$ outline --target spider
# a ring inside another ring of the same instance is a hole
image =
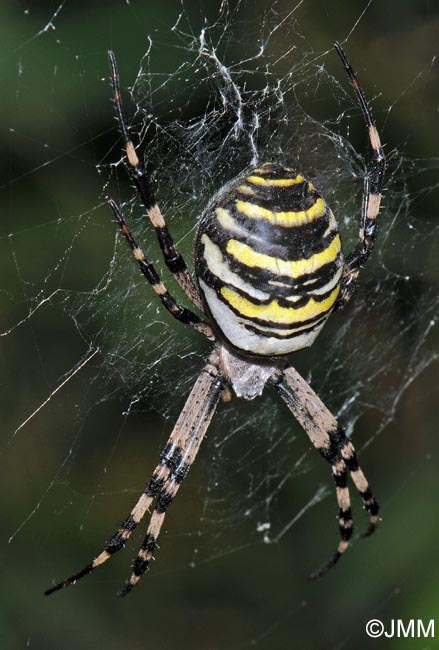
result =
[[[114,99],[118,123],[123,139],[128,171],[156,233],[167,267],[202,317],[176,302],[135,240],[116,203],[110,199],[109,206],[143,274],[165,307],[176,319],[200,332],[213,342],[213,349],[194,385],[149,481],[127,518],[97,557],[79,572],[47,590],[48,595],[72,584],[98,567],[123,548],[149,508],[153,507],[147,532],[122,594],[127,594],[149,567],[167,511],[194,461],[220,399],[228,400],[232,389],[238,398],[250,400],[261,394],[267,383],[275,389],[303,428],[314,446],[331,465],[336,487],[340,540],[332,558],[310,577],[319,578],[336,564],[349,545],[353,530],[348,480],[349,475],[369,515],[370,522],[364,536],[373,534],[378,522],[378,504],[359,465],[354,447],[334,417],[307,383],[290,364],[286,355],[311,345],[332,312],[343,307],[353,295],[361,268],[369,258],[375,242],[385,168],[385,157],[370,109],[354,72],[340,44],[335,42],[334,47],[347,73],[364,117],[373,154],[365,175],[359,240],[352,252],[344,259],[335,217],[323,198],[311,183],[297,171],[274,162],[267,162],[249,170],[237,180],[226,185],[208,206],[199,223],[195,246],[195,282],[175,246],[130,136],[123,110],[115,55],[109,52]]]

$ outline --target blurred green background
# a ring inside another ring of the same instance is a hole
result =
[[[120,1],[76,3],[67,0],[61,5],[57,2],[4,2],[0,8],[2,106],[1,209],[0,232],[2,289],[0,293],[2,440],[2,528],[1,647],[9,649],[143,648],[216,650],[253,647],[264,649],[429,648],[439,647],[438,639],[369,639],[363,629],[368,619],[435,619],[439,636],[437,425],[437,336],[432,318],[437,309],[438,249],[438,78],[439,6],[431,0],[338,1],[304,0],[293,14],[292,30],[307,51],[323,52],[348,36],[347,51],[372,102],[385,142],[416,161],[403,198],[410,213],[410,226],[391,229],[396,269],[410,278],[399,295],[394,326],[404,328],[404,319],[418,325],[418,339],[400,336],[398,360],[414,358],[413,347],[433,334],[436,344],[411,369],[380,436],[372,436],[386,418],[373,407],[373,393],[357,397],[365,403],[355,427],[354,443],[359,448],[368,443],[361,456],[383,509],[383,523],[375,538],[356,543],[337,568],[318,584],[309,583],[306,576],[324,561],[336,544],[335,502],[328,467],[312,453],[278,498],[278,520],[288,523],[323,485],[330,496],[304,514],[278,544],[266,545],[252,534],[256,521],[235,525],[226,519],[223,553],[215,539],[219,519],[205,522],[206,559],[193,561],[196,533],[203,528],[203,486],[215,445],[208,446],[169,514],[155,564],[140,588],[125,600],[114,596],[128,574],[135,544],[78,585],[47,600],[42,591],[89,561],[121,520],[152,469],[173,422],[159,415],[171,399],[179,409],[185,394],[175,396],[170,385],[158,392],[138,371],[142,398],[126,418],[131,387],[123,386],[123,370],[131,359],[107,359],[104,375],[98,353],[53,395],[69,371],[92,355],[86,319],[75,320],[75,306],[87,313],[88,295],[104,278],[114,251],[114,227],[102,202],[104,177],[99,175],[95,165],[119,159],[119,148],[111,104],[106,50],[115,49],[124,86],[132,85],[152,35],[158,71],[176,70],[186,54],[169,45],[169,31],[181,12],[181,2]],[[238,6],[235,28],[244,41],[257,33],[257,20],[272,4],[256,2]],[[220,2],[186,0],[183,6],[195,32],[217,15]],[[251,429],[256,403],[232,406],[233,419],[249,420],[247,438],[237,443],[237,459],[263,428],[264,419]],[[219,484],[215,495],[237,493],[248,477],[227,473],[224,462],[216,472]],[[368,319],[357,346],[367,347],[370,337],[386,358],[386,331]],[[307,451],[309,443],[281,408],[282,427],[294,429],[291,464]],[[153,357],[171,322],[164,316],[139,353]],[[377,294],[386,287],[378,282],[385,265],[377,252],[375,270],[370,272]],[[200,358],[191,356],[191,346],[205,345],[189,334],[186,352],[195,377]],[[366,145],[362,128],[352,124],[353,145],[362,153]],[[347,86],[335,54],[321,60]],[[104,326],[108,340],[127,325],[106,320]],[[113,294],[111,282],[104,293],[109,304],[120,299],[122,283]],[[192,102],[184,118],[204,112],[202,96],[198,106]],[[272,12],[288,12],[294,6],[286,0],[273,6]],[[315,117],[326,115],[324,92]],[[300,369],[307,375],[310,356],[302,359]],[[364,519],[354,495],[359,529]],[[378,391],[393,390],[391,380],[380,385]],[[312,378],[324,387],[322,371]],[[346,363],[343,370],[348,383],[351,371]],[[331,389],[323,395],[331,408]],[[292,44],[279,42],[280,52]],[[429,295],[432,309],[423,308]],[[190,240],[183,247],[190,257]],[[350,361],[355,375],[355,354]]]

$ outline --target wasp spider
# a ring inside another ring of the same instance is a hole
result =
[[[199,224],[195,248],[195,283],[174,244],[130,136],[122,108],[118,74],[114,54],[109,52],[116,111],[125,149],[128,170],[155,231],[167,266],[194,306],[203,313],[202,318],[176,302],[134,239],[117,205],[110,199],[110,206],[141,270],[166,309],[177,319],[213,340],[214,347],[191,392],[161,455],[159,463],[129,515],[99,555],[80,572],[52,587],[45,594],[50,594],[75,582],[101,565],[124,546],[150,507],[152,512],[145,538],[133,566],[132,574],[122,593],[128,593],[149,567],[168,507],[174,499],[194,460],[222,395],[226,400],[230,386],[238,398],[250,400],[261,394],[266,384],[273,386],[305,431],[312,443],[332,467],[338,504],[340,540],[335,555],[311,577],[318,578],[337,562],[348,547],[353,529],[348,482],[349,475],[370,517],[370,523],[365,535],[373,533],[378,521],[378,505],[359,466],[353,445],[328,409],[288,361],[286,355],[312,344],[333,310],[343,307],[353,294],[361,266],[368,260],[375,242],[385,167],[385,158],[376,127],[362,90],[341,46],[335,42],[335,48],[346,70],[365,120],[373,155],[365,176],[359,240],[352,252],[344,259],[336,221],[332,212],[313,184],[295,170],[269,161],[248,171],[233,184],[228,184],[207,208]]]

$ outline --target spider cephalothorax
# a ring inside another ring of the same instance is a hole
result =
[[[359,240],[353,251],[343,260],[336,221],[324,199],[299,171],[270,162],[248,170],[235,182],[230,182],[208,207],[200,221],[196,241],[196,283],[192,278],[182,257],[175,247],[131,139],[123,112],[115,56],[109,52],[116,109],[124,143],[129,172],[157,235],[167,266],[194,306],[202,312],[200,316],[175,301],[134,239],[117,205],[110,199],[110,206],[142,272],[166,308],[177,319],[202,333],[214,342],[214,347],[190,394],[152,475],[133,509],[101,553],[81,571],[48,590],[49,594],[73,583],[99,566],[122,548],[149,508],[153,507],[146,535],[123,593],[129,592],[149,566],[166,512],[191,467],[220,399],[231,387],[238,397],[252,399],[261,394],[267,384],[273,386],[304,429],[310,440],[332,467],[339,510],[340,543],[333,557],[312,577],[319,577],[335,564],[348,547],[353,528],[347,480],[349,475],[371,519],[366,535],[373,533],[378,521],[378,505],[359,466],[354,448],[335,419],[311,388],[290,364],[285,355],[312,344],[333,309],[342,307],[352,296],[361,266],[368,260],[375,240],[385,166],[385,158],[371,113],[355,75],[340,45],[334,45],[353,86],[367,126],[373,155],[365,177]]]

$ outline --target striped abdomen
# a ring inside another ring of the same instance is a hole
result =
[[[241,351],[258,355],[282,355],[311,345],[331,312],[340,290],[343,261],[337,225],[333,214],[311,183],[290,169],[274,163],[266,163],[225,189],[206,210],[200,222],[196,244],[196,271],[200,287],[207,309],[220,332],[230,344]]]

